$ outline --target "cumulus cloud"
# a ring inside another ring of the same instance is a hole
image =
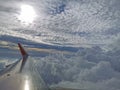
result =
[[[120,71],[119,73],[120,68],[118,62],[119,64],[119,60],[118,55],[114,54],[110,51],[109,51],[106,52],[101,49],[97,47],[97,51],[95,46],[92,48],[85,48],[79,51],[73,55],[69,56],[70,55],[60,54],[51,54],[48,56],[42,58],[36,57],[32,58],[36,61],[36,64],[35,64],[39,73],[46,83],[52,87],[64,87],[77,89],[94,90],[118,90],[120,89],[119,83],[120,85]],[[88,55],[92,53],[91,60],[88,59]],[[110,56],[110,52],[112,53],[112,56]],[[97,58],[102,57],[99,59]],[[94,56],[98,55],[97,56],[97,57]]]
[[[99,62],[97,65],[90,69],[87,69],[80,73],[79,77],[77,77],[78,81],[81,80],[90,81],[95,82],[99,82],[105,80],[111,79],[113,77],[119,77],[119,73],[116,73],[113,68],[112,69],[109,62]]]

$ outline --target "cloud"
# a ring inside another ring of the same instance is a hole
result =
[[[117,38],[119,37],[120,19],[120,14],[119,7],[120,1],[118,0],[60,0],[41,0],[37,1],[30,0],[21,3],[27,3],[31,5],[35,10],[37,14],[37,19],[33,23],[26,26],[25,24],[18,20],[19,15],[20,11],[20,6],[21,2],[15,3],[18,1],[13,1],[16,6],[9,4],[9,1],[0,1],[0,20],[1,18],[0,25],[0,36],[1,34],[0,40],[7,41],[14,43],[18,42],[18,41],[22,42],[26,45],[31,44],[31,46],[35,47],[35,46],[49,49],[51,47],[58,50],[63,50],[65,49],[69,51],[78,49],[76,46],[78,47],[86,45],[96,46],[92,44],[97,44],[98,46],[94,47],[79,48],[79,51],[75,54],[67,55],[63,53],[53,53],[43,57],[35,57],[33,58],[36,64],[37,69],[47,84],[59,86],[80,88],[92,90],[115,90],[120,89],[119,85],[120,83],[120,62],[119,57],[120,59],[119,43],[115,43],[114,45],[111,45],[113,48],[107,51],[102,50],[99,46],[103,47],[104,44],[109,44]],[[12,53],[16,56],[15,52]],[[6,44],[4,41],[2,44]],[[73,46],[71,47],[65,47],[67,46]],[[3,50],[3,47],[0,49]],[[33,42],[36,44],[32,44]]]
[[[77,77],[78,82],[80,80],[81,81],[82,80],[95,82],[99,82],[105,80],[111,79],[113,77],[119,77],[119,73],[118,73],[115,71],[114,70],[111,66],[109,62],[105,62],[101,61],[103,62],[99,62],[97,65],[90,69],[87,69],[81,72],[80,73],[79,77]]]
[[[111,79],[107,81],[106,81],[95,83],[87,81],[77,82],[71,82],[67,81],[61,82],[57,85],[50,86],[53,87],[68,87],[72,89],[88,90],[117,90],[118,89],[119,90],[120,87],[119,86],[120,83],[118,79],[114,78]]]
[[[85,1],[81,0],[74,0],[76,1],[69,0],[63,1],[65,0],[58,1],[60,0],[45,0],[35,1],[29,0],[25,2],[11,1],[16,5],[12,5],[7,1],[0,1],[1,2],[0,7],[2,7],[0,10],[0,17],[1,19],[0,24],[1,22],[0,29],[1,35],[9,35],[23,38],[37,42],[41,42],[44,43],[57,45],[72,46],[83,46],[87,44],[107,44],[114,40],[116,36],[116,34],[119,35],[119,27],[120,17],[119,4],[117,3],[120,3],[119,0],[109,0],[111,1],[105,0],[99,1],[89,0]],[[31,5],[35,10],[37,14],[37,20],[27,26],[23,23],[18,20],[18,19],[20,12],[20,5],[26,3],[27,3]],[[85,34],[81,36],[81,33]],[[110,32],[112,33],[107,33]]]
[[[104,51],[99,47],[93,47],[91,48],[83,48],[73,55],[57,54],[51,54],[48,56],[40,58],[38,56],[37,58],[35,57],[32,59],[36,60],[36,66],[39,73],[46,83],[52,87],[60,87],[71,88],[93,90],[116,90],[120,88],[119,86],[120,82],[120,74],[119,59],[117,54],[110,51]],[[90,59],[89,60],[88,56],[91,55]],[[112,57],[111,55],[112,52]]]
[[[112,48],[112,50],[105,51],[98,46],[89,47],[83,48],[79,48],[80,49],[78,51],[74,51],[74,52],[70,54],[68,53],[63,53],[62,50],[64,49],[69,52],[69,49],[73,50],[78,48],[67,47],[62,48],[62,47],[57,48],[56,46],[45,45],[37,43],[34,43],[21,38],[17,38],[9,36],[2,36],[1,39],[5,41],[0,43],[2,44],[0,45],[4,45],[12,47],[15,46],[13,47],[17,46],[15,44],[17,41],[22,42],[25,47],[30,47],[27,49],[31,56],[31,52],[34,57],[30,57],[39,73],[44,80],[47,84],[48,85],[54,87],[59,87],[74,88],[79,89],[98,90],[116,90],[120,88],[119,83],[120,85],[120,59],[119,61],[120,56],[119,47],[116,47],[116,49]],[[17,56],[18,52],[15,51],[11,49],[11,50],[6,49],[2,47],[1,48],[2,54],[0,54],[1,55],[7,52],[7,56],[6,58],[4,57],[0,59],[2,64],[0,65],[2,65],[7,62],[8,64],[8,61],[11,62],[14,60],[19,60],[15,58],[17,58],[20,56]],[[49,54],[42,56],[43,52],[42,53],[33,51],[30,50],[32,49],[36,49],[31,47],[37,47],[46,48],[45,50],[49,51],[50,49],[48,48],[53,48],[53,51],[49,52]],[[10,59],[9,57],[12,53],[16,56],[14,58],[13,55]],[[58,52],[58,50],[61,50],[61,53]]]

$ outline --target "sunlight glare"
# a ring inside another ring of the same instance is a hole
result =
[[[36,16],[36,15],[35,11],[33,7],[29,5],[21,5],[21,10],[20,15],[18,19],[22,22],[28,24],[32,23]]]
[[[27,81],[26,79],[25,84],[24,90],[30,90],[29,85],[28,79]]]

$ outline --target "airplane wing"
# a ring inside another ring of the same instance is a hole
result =
[[[0,71],[0,90],[48,90],[48,88],[42,79],[37,70],[34,64],[33,65],[33,60],[31,59],[30,58],[26,51],[24,49],[21,45],[22,44],[18,43],[18,46],[21,53],[22,57],[21,59],[17,61],[12,64],[6,66],[6,68],[4,70]]]
[[[10,75],[11,70],[12,71],[17,72],[21,72],[27,60],[28,55],[21,45],[19,42],[18,44],[22,57],[23,58],[11,64],[6,65],[5,70],[4,68],[1,72],[0,70],[0,76]],[[22,62],[18,70],[14,71],[16,70],[12,70],[16,68],[15,67],[21,62]],[[13,73],[12,72],[12,74],[13,74]]]

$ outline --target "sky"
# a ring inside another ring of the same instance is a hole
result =
[[[118,0],[59,0],[21,0],[23,1],[17,0],[0,0],[0,20],[1,18],[0,24],[1,22],[0,31],[0,35],[5,35],[19,37],[34,41],[35,42],[43,43],[55,45],[70,46],[77,47],[92,44],[109,44],[116,39],[119,38],[119,33],[120,24],[119,26],[120,16],[120,10],[119,12],[120,5],[119,7],[120,1]],[[22,8],[27,8],[30,10],[26,10]],[[24,12],[29,11],[26,13]]]
[[[0,0],[0,58],[1,66],[13,60],[17,60],[18,57],[20,57],[19,52],[17,48],[17,44],[18,42],[22,43],[25,48],[27,49],[31,56],[35,59],[38,64],[35,64],[46,83],[51,86],[58,86],[79,88],[90,90],[119,90],[120,78],[120,42],[119,44],[120,38],[120,0]]]

